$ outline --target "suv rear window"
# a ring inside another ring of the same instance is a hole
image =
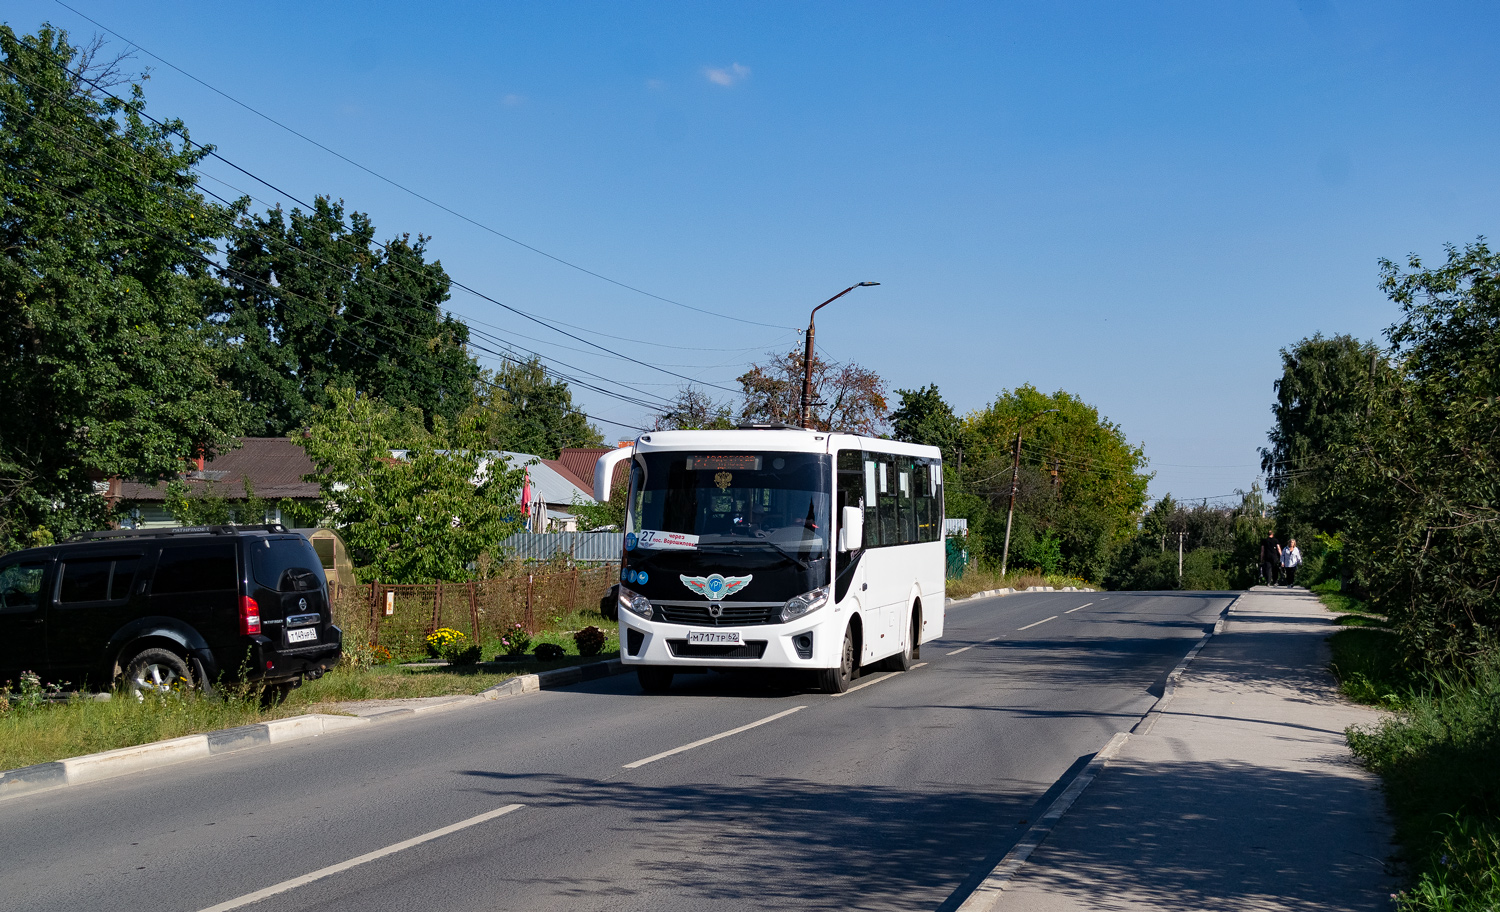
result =
[[[295,538],[266,539],[250,544],[252,570],[255,580],[263,586],[283,592],[318,590],[322,582],[320,575],[322,563],[311,543],[300,535]]]
[[[41,587],[47,564],[40,562],[28,562],[6,566],[0,573],[0,612],[19,612],[33,610],[39,605]]]
[[[223,543],[175,544],[164,547],[160,556],[152,585],[152,594],[162,594],[230,590],[237,590],[234,542]]]

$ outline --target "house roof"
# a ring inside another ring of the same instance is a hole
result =
[[[589,448],[563,448],[556,462],[560,463],[582,489],[592,494],[593,488],[595,465],[600,457],[614,449],[609,447],[593,447]],[[622,483],[628,470],[627,462],[616,466],[611,487]]]
[[[575,502],[592,503],[593,499],[588,487],[580,486],[558,460],[540,460],[535,455],[504,451],[500,454],[505,457],[511,468],[526,467],[531,479],[533,494],[549,504],[557,504],[566,508]]]
[[[314,473],[314,466],[301,446],[289,438],[247,438],[239,438],[239,447],[219,454],[206,462],[203,472],[193,469],[180,478],[195,496],[211,490],[221,496],[232,499],[243,498],[247,479],[256,496],[271,500],[285,498],[306,499],[319,497],[318,483],[302,481],[304,476]],[[119,486],[119,496],[122,501],[164,502],[166,484],[122,481]]]

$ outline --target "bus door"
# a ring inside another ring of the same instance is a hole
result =
[[[864,535],[866,553],[862,561],[865,584],[869,587],[864,591],[866,660],[876,659],[892,654],[901,648],[900,632],[905,628],[901,618],[911,586],[911,575],[903,556],[900,522],[900,459],[889,454],[867,451],[862,454],[865,510]]]

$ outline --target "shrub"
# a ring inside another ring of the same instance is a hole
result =
[[[547,661],[551,661],[560,659],[565,655],[565,651],[563,647],[559,645],[551,643],[541,643],[533,650],[533,654],[538,658]]]
[[[532,637],[521,624],[517,623],[501,638],[500,643],[505,655],[514,656],[526,655],[532,644]]]
[[[607,640],[606,634],[596,626],[590,625],[574,633],[573,637],[580,656],[594,656],[600,653]]]
[[[468,636],[462,632],[451,628],[438,628],[426,637],[426,644],[429,655],[460,665],[470,652],[478,652],[470,645]],[[468,659],[471,663],[474,659]]]

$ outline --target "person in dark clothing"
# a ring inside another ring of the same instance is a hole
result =
[[[1261,575],[1267,585],[1275,586],[1278,582],[1281,569],[1281,548],[1275,536],[1275,531],[1271,531],[1262,543],[1260,558]]]

